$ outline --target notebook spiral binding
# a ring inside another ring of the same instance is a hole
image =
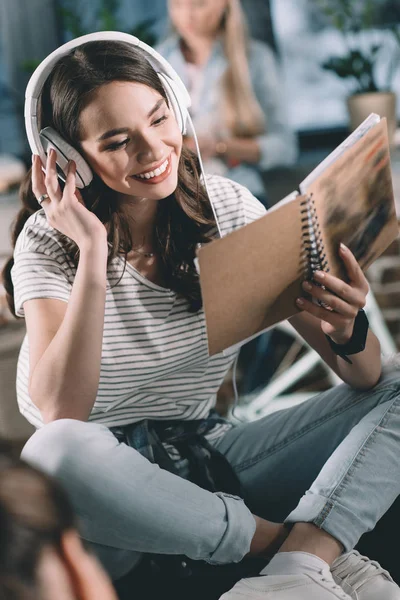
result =
[[[314,273],[319,270],[329,272],[329,268],[321,233],[314,201],[312,194],[306,196],[304,201],[301,202],[302,239],[304,254],[304,275],[306,279],[313,280]]]

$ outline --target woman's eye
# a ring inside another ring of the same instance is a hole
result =
[[[108,151],[113,151],[121,148],[125,146],[126,146],[129,141],[129,138],[126,139],[120,142],[116,142],[107,146],[106,149]]]
[[[152,125],[160,125],[163,121],[167,120],[168,116],[166,115],[165,115],[161,117],[152,123],[154,124]]]

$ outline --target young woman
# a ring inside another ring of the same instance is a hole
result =
[[[199,138],[199,144],[206,172],[222,174],[243,185],[265,204],[268,205],[261,173],[274,167],[294,164],[297,150],[295,137],[288,124],[283,89],[283,83],[274,54],[265,43],[248,38],[246,24],[239,0],[168,0],[169,15],[173,32],[156,48],[171,64],[185,83],[192,97],[191,115]],[[194,150],[194,138],[188,137],[184,143]]]
[[[77,529],[72,509],[64,491],[54,480],[38,470],[15,458],[3,447],[0,451],[0,597],[9,600],[92,600],[116,600],[116,595],[109,579],[96,559],[83,548]]]
[[[345,570],[347,582],[356,585],[360,599],[400,598],[399,589],[379,567],[350,552],[363,532],[372,529],[400,492],[398,458],[400,422],[399,375],[382,375],[379,342],[373,333],[359,327],[368,286],[366,279],[350,251],[343,247],[340,253],[350,279],[347,284],[328,274],[315,275],[324,287],[305,281],[305,290],[332,310],[303,298],[298,299],[299,312],[291,322],[346,383],[309,401],[252,423],[234,426],[213,413],[216,392],[235,356],[235,351],[209,357],[198,278],[193,262],[196,246],[217,236],[214,212],[223,235],[262,215],[265,209],[243,186],[218,176],[207,176],[208,197],[195,155],[182,146],[182,135],[164,88],[145,51],[130,43],[115,41],[87,41],[87,37],[61,56],[44,83],[38,110],[40,127],[52,127],[85,158],[94,175],[91,184],[80,193],[76,188],[76,162],[70,161],[65,186],[58,181],[55,152],[49,152],[44,170],[37,154],[21,195],[24,204],[14,228],[15,252],[5,271],[5,282],[16,313],[26,318],[27,334],[18,362],[18,399],[21,411],[38,429],[24,448],[23,457],[63,481],[81,521],[83,537],[93,544],[114,579],[129,571],[143,554],[180,555],[215,565],[239,562],[247,555],[274,556],[262,581],[263,594],[280,589],[278,599],[329,599],[350,597],[332,580]],[[337,343],[342,354],[353,344],[350,362],[335,353],[330,343]]]

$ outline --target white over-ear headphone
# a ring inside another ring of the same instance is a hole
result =
[[[102,40],[109,40],[126,42],[143,50],[147,59],[156,71],[166,93],[170,105],[182,134],[186,133],[186,128],[189,117],[188,110],[191,104],[190,96],[181,79],[169,63],[155,50],[134,36],[120,32],[106,31],[85,35],[68,42],[57,49],[44,59],[31,76],[26,89],[25,98],[25,124],[28,139],[32,153],[40,155],[44,167],[46,163],[46,156],[50,149],[54,148],[57,153],[57,167],[60,178],[65,180],[68,161],[73,159],[76,164],[76,185],[79,189],[89,185],[93,178],[92,171],[84,158],[51,127],[46,127],[39,132],[37,117],[37,110],[38,100],[44,84],[56,63],[73,49],[87,42]]]

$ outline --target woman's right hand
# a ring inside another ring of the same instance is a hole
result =
[[[52,148],[47,156],[46,169],[46,174],[43,173],[41,160],[38,155],[33,155],[32,168],[32,186],[33,192],[37,198],[44,194],[48,194],[48,198],[44,199],[41,204],[50,225],[74,241],[81,251],[87,246],[102,243],[106,245],[107,241],[107,233],[104,225],[95,214],[87,209],[80,193],[76,186],[75,174],[76,166],[74,161],[70,161],[63,191],[59,185],[56,167],[56,153]]]

